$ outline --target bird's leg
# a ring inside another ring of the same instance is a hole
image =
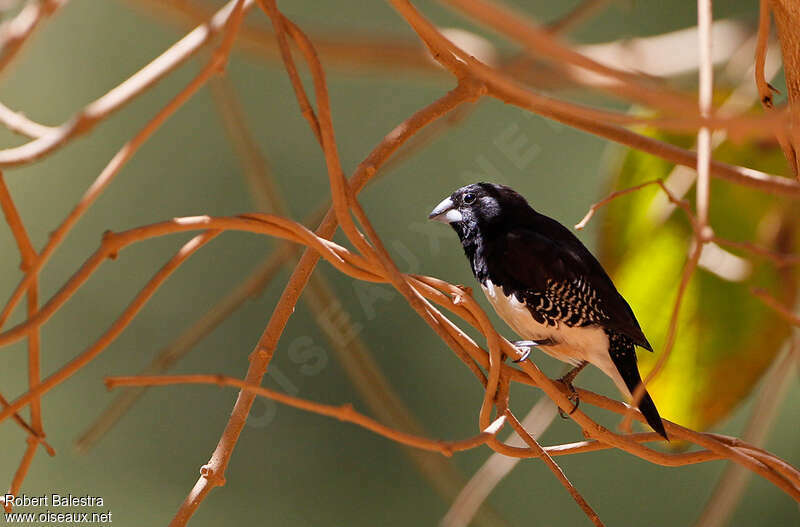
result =
[[[514,360],[511,362],[518,363],[527,360],[530,354],[532,347],[541,346],[545,346],[550,345],[554,342],[549,338],[535,341],[531,340],[521,340],[513,342],[512,345],[521,351],[522,355],[520,358]]]
[[[560,378],[557,381],[561,383],[570,391],[569,399],[574,405],[569,414],[570,415],[576,411],[580,403],[580,400],[576,391],[572,383],[578,374],[588,363],[587,361],[582,361]],[[559,413],[562,418],[567,418],[567,414],[559,407]]]

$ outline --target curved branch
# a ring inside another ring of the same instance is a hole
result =
[[[485,443],[496,435],[505,423],[505,416],[499,417],[477,435],[466,439],[454,441],[433,440],[393,429],[354,410],[351,404],[333,406],[306,400],[245,382],[239,379],[221,375],[197,374],[193,375],[129,376],[107,377],[105,383],[110,390],[118,386],[161,386],[181,384],[213,384],[232,387],[267,398],[288,406],[358,425],[377,434],[404,445],[424,450],[438,452],[449,458],[453,453],[474,448]]]
[[[372,151],[357,168],[349,183],[353,194],[357,194],[396,150],[408,139],[431,122],[443,116],[460,104],[473,98],[472,86],[459,84],[454,90],[417,112],[390,132]],[[292,312],[319,259],[319,254],[306,249],[292,274],[254,351],[250,357],[250,364],[245,380],[252,384],[259,384],[271,360],[279,338]],[[200,477],[182,504],[171,523],[172,527],[185,525],[204,499],[213,488],[224,483],[224,473],[253,403],[254,395],[242,392],[238,397],[229,421],[208,464],[211,472]],[[336,229],[336,216],[330,209],[315,233],[322,238],[331,238]]]
[[[0,150],[0,167],[8,167],[29,163],[48,155],[74,138],[88,132],[98,123],[144,92],[191,57],[225,28],[230,16],[239,0],[231,0],[208,21],[189,33],[142,69],[89,105],[63,124],[27,143],[16,147]],[[241,12],[245,12],[253,6],[255,0],[244,0]]]

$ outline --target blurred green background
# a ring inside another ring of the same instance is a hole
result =
[[[155,388],[87,455],[74,454],[73,441],[114,396],[103,388],[103,376],[135,374],[168,342],[230,290],[276,245],[262,237],[226,233],[194,256],[166,283],[125,332],[98,359],[43,398],[44,429],[59,455],[38,453],[22,490],[29,495],[56,492],[102,496],[117,526],[167,524],[216,445],[237,393],[208,385]],[[602,193],[608,178],[609,145],[601,139],[548,122],[496,101],[486,101],[466,120],[362,192],[360,201],[403,270],[435,275],[454,283],[474,283],[456,237],[448,228],[425,222],[427,213],[443,197],[466,182],[488,179],[513,185],[540,210],[571,226]],[[355,426],[259,400],[228,467],[226,487],[213,491],[190,525],[434,525],[450,505],[434,493],[397,445]],[[42,298],[47,300],[97,247],[104,229],[120,230],[176,216],[202,214],[224,215],[251,211],[255,207],[207,87],[173,116],[145,145],[69,236],[42,274]],[[122,0],[73,0],[37,34],[3,79],[0,96],[5,104],[43,123],[58,124],[143,66],[184,34]],[[482,393],[472,375],[394,291],[384,286],[371,311],[359,302],[358,284],[323,263],[318,268],[332,283],[383,371],[431,437],[454,439],[475,434]],[[620,452],[609,451],[558,458],[566,473],[608,526],[691,526],[707,499],[725,464],[711,463],[680,468],[661,468]],[[35,246],[39,248],[114,154],[198,70],[202,54],[81,138],[32,166],[4,172]],[[328,181],[321,152],[298,110],[287,76],[278,64],[235,51],[228,72],[246,108],[246,119],[297,219],[304,218],[328,197]],[[42,329],[44,375],[54,371],[100,336],[157,268],[189,237],[175,236],[135,245],[105,265]],[[343,166],[348,174],[392,127],[451,87],[450,78],[402,71],[359,74],[328,69],[334,121]],[[350,384],[306,306],[301,301],[281,341],[264,385],[320,402],[367,407]],[[588,525],[588,520],[541,462],[522,462],[490,497],[490,504],[511,525]],[[221,373],[239,377],[288,276],[284,271],[266,290],[239,310],[177,366],[177,373]],[[572,34],[576,41],[591,42],[661,33],[695,25],[694,2],[616,2]],[[281,2],[283,11],[302,27],[344,33],[356,28],[414,41],[403,20],[384,2],[306,2]],[[771,484],[753,477],[730,525],[799,525],[798,506]],[[800,461],[796,424],[800,386],[794,380],[765,447],[796,466]],[[3,350],[0,390],[12,400],[26,389],[24,342]],[[18,427],[7,421],[0,429],[0,481],[9,483],[26,444]],[[9,230],[0,228],[0,290],[9,295],[19,280],[18,255]],[[312,342],[325,350],[326,363],[311,375],[286,352],[296,342]],[[715,18],[737,17],[753,22],[758,8],[754,1],[732,1],[715,5]],[[555,19],[577,3],[515,2],[542,21]],[[545,445],[580,440],[579,430],[568,420],[556,420],[541,440]],[[519,167],[497,146],[510,136],[528,141],[531,162]],[[464,475],[472,475],[492,451],[480,448],[453,456],[452,462]],[[751,405],[752,396],[714,430],[738,436]],[[617,397],[614,387],[598,371],[586,371],[578,384]],[[443,27],[466,24],[431,1],[417,4]],[[538,399],[538,391],[515,387],[511,406],[521,415]],[[561,372],[561,365],[540,354],[534,358],[551,375]],[[2,131],[2,145],[21,145],[22,139]],[[265,16],[254,9],[247,20],[265,24]],[[594,248],[592,227],[580,237]],[[597,412],[598,419],[612,427],[616,419]],[[11,323],[23,320],[19,308]]]

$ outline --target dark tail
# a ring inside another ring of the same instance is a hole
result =
[[[644,416],[651,428],[669,442],[669,438],[666,432],[661,418],[652,399],[646,390],[638,407]],[[633,393],[638,385],[641,381],[639,380],[631,391]]]
[[[633,395],[642,381],[638,369],[634,345],[631,339],[618,333],[607,331],[609,339],[609,352],[613,362],[629,390]],[[669,440],[661,418],[652,399],[646,390],[638,407],[652,429],[667,440]]]

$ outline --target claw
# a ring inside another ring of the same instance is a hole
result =
[[[564,383],[565,385],[571,392],[568,398],[573,404],[572,409],[566,414],[559,406],[558,410],[559,414],[562,419],[566,419],[575,412],[578,408],[580,404],[580,399],[575,389],[571,383]],[[560,383],[565,381],[559,380]]]
[[[522,353],[522,354],[519,358],[515,359],[512,360],[513,363],[518,363],[523,362],[528,359],[529,356],[531,352],[531,348],[526,346],[516,346]]]
[[[553,345],[552,339],[548,339],[536,340],[538,341],[530,340],[524,340],[514,341],[512,344],[521,351],[522,355],[521,357],[512,361],[512,362],[517,363],[527,360],[530,354],[532,347]]]
[[[565,419],[570,415],[571,415],[578,409],[580,402],[579,396],[572,383],[579,372],[587,365],[587,361],[583,361],[564,375],[557,381],[564,385],[571,393],[568,395],[568,399],[573,403],[573,408],[566,415],[561,408],[558,409],[560,416]]]

